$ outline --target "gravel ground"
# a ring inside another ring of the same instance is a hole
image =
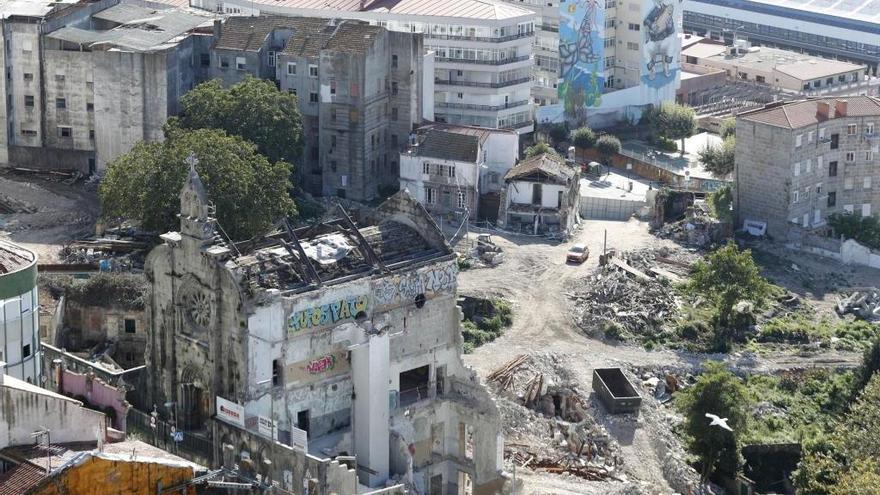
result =
[[[459,290],[461,294],[485,297],[502,297],[512,302],[515,322],[500,338],[479,348],[464,360],[484,378],[493,370],[519,354],[548,353],[566,357],[571,366],[571,375],[579,382],[581,390],[591,391],[592,369],[600,367],[672,367],[695,368],[706,359],[725,360],[730,367],[741,372],[764,373],[784,369],[812,366],[849,367],[856,365],[861,357],[858,353],[830,352],[808,355],[763,353],[759,355],[744,353],[725,355],[696,354],[664,350],[650,352],[638,347],[610,344],[589,337],[575,327],[572,318],[575,312],[565,292],[572,284],[585,283],[589,274],[596,268],[607,230],[607,248],[619,251],[661,247],[678,248],[672,241],[657,238],[650,234],[646,223],[635,220],[624,222],[587,220],[570,242],[559,244],[529,237],[492,233],[493,241],[504,249],[505,261],[496,267],[462,271],[459,277]],[[675,441],[664,421],[666,413],[653,402],[650,412],[631,422],[599,417],[620,445],[626,471],[632,483],[587,483],[577,478],[527,472],[518,473],[525,493],[543,494],[636,493],[666,494],[675,492],[664,477],[667,450]],[[566,264],[565,254],[569,246],[577,242],[585,243],[590,249],[590,258],[581,265]]]

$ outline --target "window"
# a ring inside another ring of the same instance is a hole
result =
[[[56,108],[59,109],[66,109],[66,99],[64,98],[56,98]]]
[[[834,207],[836,204],[836,192],[829,192],[827,198],[827,206],[830,207]]]
[[[295,62],[288,62],[287,65],[287,74],[290,75],[296,75],[297,71],[296,72],[296,67],[297,67]]]
[[[331,159],[330,164],[331,171],[335,173],[337,170],[337,162],[336,160],[332,160]]]
[[[636,23],[629,23],[628,25],[628,29],[631,31],[640,31],[640,25]]]
[[[210,67],[210,54],[206,53],[202,53],[201,55],[200,53],[200,66],[203,67]]]
[[[817,196],[821,195],[822,191],[822,183],[820,183],[816,185],[815,189],[815,193]]]
[[[280,386],[282,383],[282,370],[283,368],[279,359],[272,360],[272,382],[273,386]]]
[[[72,129],[71,127],[63,126],[59,126],[58,129],[58,133],[59,137],[64,138],[68,138],[72,136]]]
[[[843,205],[843,209],[844,213],[852,214],[854,211],[854,205],[850,204],[848,205]]]
[[[873,151],[869,150],[865,152],[865,161],[869,161],[869,162],[873,160]]]
[[[836,177],[837,175],[837,170],[838,162],[836,161],[830,161],[828,165],[828,176],[831,177]]]
[[[391,112],[391,120],[393,121],[397,121],[398,119],[398,110],[396,107],[392,107]]]
[[[803,135],[801,134],[797,134],[795,137],[795,147],[799,147],[802,145],[802,141]]]
[[[21,129],[21,132],[22,136],[34,136],[38,135],[36,130],[28,129]]]
[[[807,142],[812,144],[814,136],[815,132],[813,131],[809,131],[807,135]]]
[[[839,134],[834,133],[830,137],[830,149],[838,149],[839,147]]]
[[[863,204],[862,205],[862,210],[861,212],[863,217],[867,217],[871,216],[871,204],[867,203]]]
[[[853,152],[846,152],[845,155],[845,161],[849,163],[850,162],[854,162],[855,160],[855,153]]]
[[[863,189],[871,189],[872,185],[872,178],[870,177],[864,177],[863,180]]]
[[[90,129],[89,132],[89,138],[90,140],[94,140],[95,138],[95,131],[94,129]]]
[[[392,82],[391,85],[391,89],[392,95],[398,95],[398,91],[399,91],[397,82]]]
[[[318,93],[312,92],[310,92],[309,97],[310,104],[311,103],[318,103]]]
[[[825,139],[825,136],[826,132],[824,128],[818,130],[818,137],[820,141]]]
[[[455,178],[456,168],[454,165],[450,165],[452,166],[447,167],[448,177]]]
[[[275,67],[276,65],[276,57],[277,55],[275,51],[268,51],[267,54],[267,58],[268,66],[271,67]]]
[[[457,98],[459,99],[463,99],[463,93],[459,92],[458,94],[457,92]]]
[[[64,82],[66,78],[64,74],[55,74],[54,77],[55,81],[58,82]]]
[[[309,67],[309,77],[316,78],[318,77],[318,66],[316,65],[310,64]]]
[[[793,175],[796,177],[800,175],[800,162],[796,162],[793,166]]]
[[[811,163],[811,159],[808,158],[805,162],[805,173],[809,174],[810,173],[812,168]]]
[[[336,135],[332,135],[330,136],[331,140],[330,141],[331,147],[335,147],[337,143],[337,139]],[[332,153],[332,148],[331,151]]]
[[[224,56],[220,56],[219,59],[219,66],[222,68],[228,68],[229,66],[229,60],[228,58]]]
[[[24,73],[23,75],[23,79],[26,83],[27,82],[33,81],[34,75],[33,77],[33,73]]]
[[[466,194],[463,190],[458,192],[458,196],[457,207],[460,208],[465,208],[466,202]]]
[[[765,77],[760,75],[756,75],[756,79],[755,77],[756,82],[761,83],[766,83],[766,81]]]
[[[34,107],[35,101],[34,96],[32,95],[25,95],[24,98],[24,103],[25,107]]]
[[[90,102],[89,101],[86,105],[86,108],[87,112],[93,112],[94,110],[94,104]]]
[[[873,135],[874,133],[874,128],[875,124],[871,122],[865,124],[865,134],[868,135]]]
[[[125,333],[132,334],[136,333],[136,320],[132,319],[125,319],[124,322],[124,329]]]
[[[236,66],[237,70],[246,70],[247,66],[246,59],[245,57],[236,57]]]
[[[296,96],[297,96],[297,89],[295,88],[289,88],[288,91],[288,93],[293,95]]]
[[[829,86],[834,84],[834,78],[832,77],[830,77],[826,79],[826,85]]]
[[[798,190],[794,190],[793,193],[792,202],[794,203],[798,203],[800,199],[800,195]]]
[[[398,55],[392,55],[391,64],[392,68],[397,68],[398,66]]]
[[[331,95],[335,95],[336,93],[336,81],[335,79],[331,79],[330,82],[330,93]]]
[[[850,190],[854,188],[854,181],[852,177],[846,177],[844,180],[844,190]]]
[[[427,204],[434,204],[436,201],[436,191],[434,188],[426,187],[424,188],[425,196],[425,200]]]
[[[22,347],[22,358],[28,358],[31,354],[31,345],[29,344],[24,344]]]
[[[430,164],[428,163],[423,163],[423,174],[430,174]]]
[[[632,42],[627,42],[627,48],[628,50],[637,51],[639,50],[639,46],[638,43]]]
[[[857,132],[857,124],[848,124],[847,127],[847,135],[855,135]]]
[[[337,120],[337,110],[336,108],[332,108],[330,111],[331,122],[336,122]]]

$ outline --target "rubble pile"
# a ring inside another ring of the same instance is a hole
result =
[[[842,297],[837,297],[837,313],[841,315],[852,314],[861,319],[869,321],[880,321],[880,289],[875,288],[856,288],[842,291]]]
[[[551,355],[520,355],[489,374],[488,380],[498,396],[505,436],[513,440],[506,442],[507,457],[518,466],[553,473],[563,473],[593,481],[624,480],[625,476],[618,472],[622,462],[619,447],[604,428],[593,419],[589,403],[579,391],[575,382],[561,362]]]

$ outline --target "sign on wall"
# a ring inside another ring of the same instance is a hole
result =
[[[257,422],[258,432],[262,435],[277,441],[278,435],[277,427],[276,423],[269,418],[262,416],[257,416]]]
[[[306,383],[320,380],[348,372],[351,368],[347,358],[347,351],[341,350],[308,359],[308,360],[288,365],[285,370],[285,381],[288,383],[295,382]]]
[[[218,418],[245,429],[245,414],[244,407],[219,396],[216,396],[215,400],[216,406],[216,414]]]
[[[304,430],[300,429],[296,427],[291,427],[291,444],[294,448],[298,448],[303,450],[304,452],[308,452],[308,433]]]

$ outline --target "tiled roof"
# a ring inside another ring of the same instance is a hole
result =
[[[524,177],[536,172],[542,172],[551,178],[557,181],[565,182],[576,176],[576,171],[571,167],[565,164],[564,160],[560,156],[549,153],[543,153],[524,160],[514,167],[509,170],[505,176],[505,181],[509,181],[515,179]]]
[[[417,155],[421,156],[465,162],[476,163],[478,158],[480,138],[476,135],[463,134],[438,130],[433,130],[424,134],[418,146],[413,149]]]
[[[738,117],[744,120],[762,123],[779,127],[794,129],[816,124],[828,119],[818,114],[818,102],[825,102],[829,104],[833,112],[836,100],[847,101],[847,107],[846,116],[854,117],[873,116],[880,116],[880,102],[873,98],[865,96],[856,96],[834,99],[812,99],[778,105],[742,114]]]
[[[35,259],[35,254],[24,248],[9,242],[0,240],[0,274],[14,272],[31,265]]]
[[[291,29],[293,33],[283,51],[293,55],[309,57],[318,56],[322,49],[338,51],[361,53],[371,45],[383,28],[369,25],[361,21],[347,20],[334,22],[329,19],[301,17],[272,16],[248,17],[236,16],[227,19],[222,27],[220,36],[215,43],[215,48],[242,51],[258,51],[272,31],[279,29]]]
[[[280,9],[326,11],[328,17],[333,15],[332,12],[371,12],[413,16],[462,18],[484,20],[495,20],[514,19],[522,17],[534,17],[534,12],[512,5],[506,4],[498,0],[365,0],[362,9],[360,0],[252,0],[258,4],[265,4]]]
[[[0,475],[0,495],[22,495],[37,484],[46,477],[46,471],[27,463],[22,463],[13,467],[8,471]]]

